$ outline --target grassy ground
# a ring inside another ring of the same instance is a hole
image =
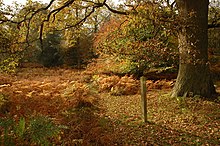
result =
[[[52,118],[53,122],[63,126],[58,136],[49,140],[56,145],[216,145],[220,145],[220,105],[219,100],[213,101],[204,100],[197,97],[193,98],[180,98],[176,99],[170,98],[169,94],[174,81],[168,81],[164,80],[158,81],[147,81],[148,90],[147,95],[148,123],[143,123],[142,118],[140,105],[141,105],[139,89],[139,82],[131,77],[121,77],[104,75],[96,73],[96,71],[55,68],[48,69],[44,68],[26,68],[21,70],[15,75],[0,74],[0,93],[8,100],[1,105],[0,117],[13,118],[16,122],[21,116],[27,119],[41,115]],[[3,135],[3,128],[0,126],[1,138]],[[219,85],[216,91],[220,91]],[[37,145],[35,142],[30,145]]]

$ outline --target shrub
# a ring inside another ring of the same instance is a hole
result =
[[[100,77],[98,81],[99,91],[108,91],[109,92],[113,86],[114,86],[119,82],[120,78],[117,76],[109,76],[107,77]]]
[[[78,82],[72,82],[72,86],[71,84],[67,89],[65,89],[63,94],[61,95],[64,97],[68,100],[71,107],[81,108],[82,107],[90,107],[95,106],[98,100],[98,97],[95,91],[92,87],[87,84]]]
[[[13,73],[16,71],[16,68],[18,65],[19,60],[22,58],[22,51],[21,47],[17,42],[17,40],[16,40],[18,36],[17,36],[16,32],[13,32],[13,26],[6,26],[0,25],[0,40],[1,44],[0,49],[0,72]],[[7,28],[9,29],[6,29]]]
[[[95,57],[94,50],[93,52],[92,45],[93,37],[91,34],[87,34],[87,32],[81,32],[76,40],[75,41],[77,42],[65,42],[65,45],[63,49],[62,50],[63,57],[64,63],[68,65],[73,67],[82,68],[86,66],[90,61],[91,63],[91,59]]]
[[[60,130],[60,128],[54,124],[50,118],[39,116],[41,117],[34,118],[30,120],[29,125],[27,131],[30,140],[34,143],[40,144],[47,145],[50,143],[48,140],[50,138],[57,136]]]
[[[61,35],[58,33],[48,33],[46,38],[43,41],[43,46],[42,51],[39,57],[39,62],[41,62],[44,66],[48,67],[61,65],[62,63],[62,57],[60,53],[61,45],[60,46],[61,40]]]
[[[54,137],[58,135],[60,130],[60,127],[54,124],[50,118],[46,117],[39,116],[31,119],[29,121],[22,117],[17,122],[11,118],[1,118],[0,121],[0,128],[1,134],[0,138],[1,145],[28,145],[49,145],[50,143],[49,139]]]
[[[97,75],[93,76],[94,83],[95,81],[96,83],[98,87],[100,92],[110,92],[110,94],[115,95],[131,95],[136,94],[139,90],[139,82],[136,80],[131,76],[127,76],[127,75],[120,78],[121,77],[115,76],[98,76]]]
[[[139,86],[140,87],[137,80],[134,80],[132,76],[128,77],[130,76],[125,76],[121,78],[118,83],[111,88],[111,92],[109,92],[113,95],[132,95],[138,93],[139,89],[140,90]]]
[[[0,114],[6,114],[4,113],[8,112],[8,110],[10,106],[10,102],[8,101],[8,97],[5,95],[1,93],[0,94]]]
[[[17,72],[16,71],[16,69],[19,64],[20,57],[16,55],[8,55],[7,58],[3,59],[1,59],[0,68],[0,72],[13,73]]]

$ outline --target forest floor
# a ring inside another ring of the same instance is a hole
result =
[[[141,99],[139,89],[139,81],[128,76],[120,77],[112,75],[111,76],[97,73],[90,70],[79,70],[67,68],[21,68],[16,74],[12,75],[4,74],[0,74],[0,94],[4,97],[6,102],[1,106],[0,115],[1,118],[11,118],[17,122],[23,117],[28,120],[33,117],[40,116],[50,117],[56,125],[62,125],[63,127],[59,133],[55,138],[49,140],[56,145],[151,145],[206,145],[215,146],[220,145],[220,106],[219,99],[215,101],[202,99],[198,97],[173,99],[168,96],[175,80],[159,80],[157,81],[147,80],[147,98],[148,122],[144,123],[142,119],[141,110]],[[17,145],[23,145],[23,141],[16,138]],[[217,81],[217,91],[220,92],[220,85]],[[0,127],[1,133],[4,127]],[[37,143],[31,143],[31,145],[37,145]],[[2,137],[4,134],[0,133]]]

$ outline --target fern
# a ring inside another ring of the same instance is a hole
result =
[[[11,118],[7,119],[8,118],[1,118],[0,121],[0,130],[4,130],[2,131],[0,131],[1,132],[0,135],[0,145],[12,145],[10,146],[14,145],[13,138],[13,136],[11,134],[12,128],[15,123]]]
[[[25,128],[26,124],[25,126],[26,121],[25,123],[25,118],[22,117],[22,119],[21,117],[17,126],[15,126],[15,130],[16,134],[19,138],[23,138],[23,136],[25,133]]]
[[[49,145],[49,143],[48,139],[57,135],[58,135],[59,131],[60,131],[58,126],[55,125],[49,118],[45,117],[39,117],[35,118],[30,121],[29,130],[29,134],[31,141],[38,144]]]
[[[31,144],[38,145],[49,145],[51,144],[49,140],[49,139],[54,137],[58,135],[61,127],[58,126],[54,124],[50,118],[41,116],[32,118],[29,122],[24,118],[22,116],[17,123],[11,118],[4,118],[0,119],[0,145],[8,145],[12,146],[16,143],[23,144],[28,144],[33,145]]]

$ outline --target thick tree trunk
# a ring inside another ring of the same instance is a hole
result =
[[[198,95],[209,98],[215,93],[214,83],[212,82],[208,59],[208,35],[207,31],[208,25],[208,8],[209,0],[176,0],[178,7],[179,13],[183,22],[181,29],[179,33],[179,42],[180,62],[178,76],[174,87],[172,93],[172,97],[183,96],[193,96]]]

